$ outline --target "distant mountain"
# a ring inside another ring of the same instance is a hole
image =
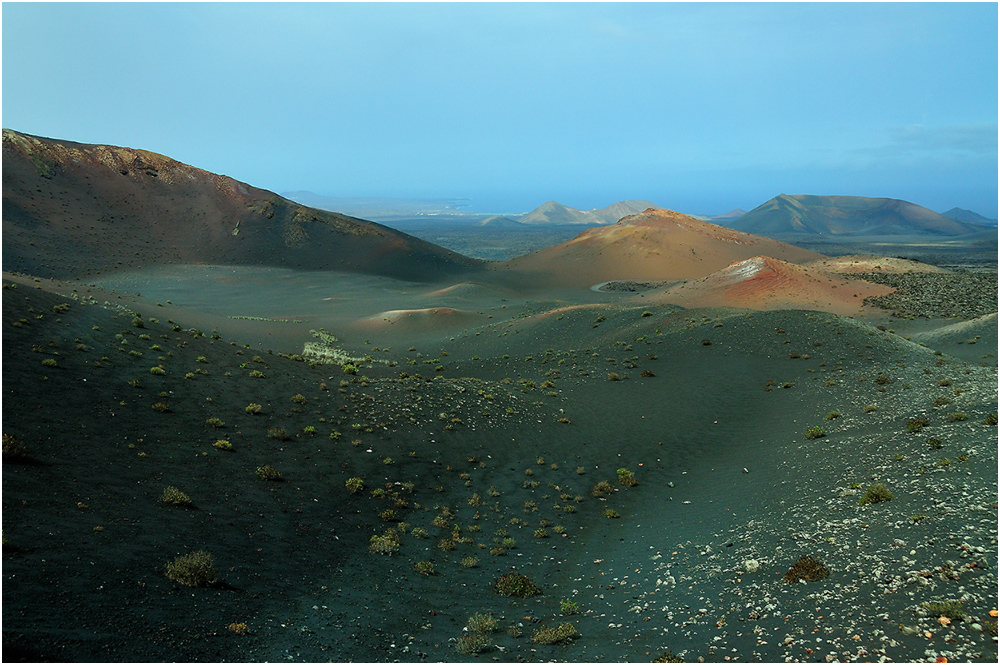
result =
[[[729,212],[709,218],[711,220],[719,221],[734,220],[746,214],[744,210],[738,208]]]
[[[956,207],[942,213],[945,216],[959,221],[986,226],[998,226],[998,220],[987,218],[972,211]]]
[[[627,200],[614,203],[604,208],[585,211],[565,206],[554,201],[546,202],[531,212],[516,220],[523,224],[572,224],[593,226],[611,224],[626,216],[636,214],[650,208],[661,209],[661,207],[647,201],[635,200]]]
[[[3,198],[3,269],[50,277],[69,277],[157,264],[188,263],[257,265],[361,272],[426,282],[478,268],[482,263],[373,222],[310,208],[223,175],[214,174],[148,151],[112,146],[83,144],[26,135],[6,129],[2,132]]]
[[[509,228],[513,229],[525,227],[522,223],[505,216],[492,216],[484,219],[479,222],[479,226],[494,228]]]
[[[626,217],[615,224],[588,229],[569,241],[497,265],[499,269],[535,275],[535,281],[540,284],[587,286],[610,280],[633,279],[698,279],[726,267],[734,262],[760,255],[764,255],[796,263],[823,258],[820,254],[764,237],[756,236],[698,220],[690,216],[667,210],[650,209],[642,213]]]
[[[781,194],[740,217],[730,224],[731,228],[768,236],[780,236],[796,234],[847,236],[922,235],[949,236],[965,234],[980,230],[969,224],[955,220],[915,204],[897,199],[838,196],[785,195]]]

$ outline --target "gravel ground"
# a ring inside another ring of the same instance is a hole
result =
[[[876,306],[893,312],[896,316],[905,317],[944,318],[949,317],[974,318],[997,311],[997,272],[957,272],[944,274],[922,273],[889,274],[867,273],[845,276],[894,287],[898,290],[890,295],[869,297],[863,301],[865,305]]]

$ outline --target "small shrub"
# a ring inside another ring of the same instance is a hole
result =
[[[153,404],[151,408],[155,411],[160,413],[164,413],[170,411],[170,408],[168,404],[163,402],[158,402]]]
[[[416,562],[415,567],[416,571],[421,574],[430,576],[435,574],[435,567],[433,562],[428,560]]]
[[[578,613],[579,609],[579,604],[569,599],[563,599],[560,603],[560,612],[565,615],[572,615]]]
[[[466,568],[472,568],[477,566],[479,561],[477,557],[469,555],[460,560],[460,565]]]
[[[652,371],[648,370],[644,370],[639,373],[640,378],[650,378],[655,377],[655,375]]]
[[[262,371],[256,370],[252,370],[249,374],[250,379],[251,378],[266,378]]]
[[[949,404],[952,400],[950,398],[941,396],[934,399],[932,403],[935,407]]]
[[[370,552],[379,554],[390,555],[398,551],[400,543],[399,537],[396,531],[390,528],[380,535],[374,535],[370,537],[369,548]]]
[[[876,405],[866,405],[863,409],[864,413],[872,413],[876,411],[877,409]]]
[[[884,374],[880,374],[875,378],[875,383],[879,385],[887,385],[893,382],[892,378]]]
[[[701,342],[702,345],[707,346],[712,344],[711,340],[707,339],[703,339]]]
[[[941,601],[922,602],[921,606],[926,610],[929,615],[937,617],[946,617],[953,620],[963,620],[967,616],[964,610],[961,600],[945,600]]]
[[[15,435],[8,433],[2,433],[2,454],[4,459],[23,459],[27,458],[27,450],[20,438]]]
[[[943,448],[943,442],[937,438],[932,437],[927,439],[925,443],[932,449],[937,450]]]
[[[674,654],[670,650],[664,651],[662,655],[654,659],[652,662],[657,663],[683,663],[686,661],[681,657]]]
[[[268,438],[275,439],[281,441],[286,441],[290,439],[290,436],[287,431],[281,428],[277,427],[270,427],[267,432]]]
[[[784,576],[784,580],[789,583],[796,583],[800,580],[815,581],[829,577],[830,573],[829,569],[815,558],[809,555],[802,555]]]
[[[211,417],[205,421],[208,426],[212,428],[216,429],[224,427],[225,423],[220,419],[216,417]]]
[[[47,367],[55,367],[57,366],[57,362],[55,359],[51,358],[47,358],[42,361],[43,365]]]
[[[617,477],[620,484],[627,487],[633,487],[639,485],[633,473],[629,470],[624,468],[617,469]]]
[[[825,420],[830,421],[834,420],[835,419],[840,418],[841,415],[839,411],[834,410],[830,412],[825,416]]]
[[[467,655],[476,654],[484,651],[490,647],[490,640],[486,635],[479,633],[466,633],[457,638],[455,644],[455,648],[458,653]]]
[[[998,422],[998,413],[994,412],[987,415],[982,424],[985,426],[997,426]]]
[[[352,477],[345,482],[345,486],[351,494],[357,494],[364,490],[364,483],[362,478],[358,477]]]
[[[177,506],[187,507],[192,505],[192,501],[188,495],[177,488],[173,486],[167,486],[164,490],[159,499],[160,502],[170,505]]]
[[[959,422],[967,420],[968,418],[967,414],[963,412],[954,412],[948,414],[947,418],[948,422]]]
[[[282,479],[282,475],[271,465],[264,465],[256,468],[255,475],[262,480],[275,481],[279,481]]]
[[[521,574],[513,572],[509,572],[502,575],[497,579],[493,586],[497,593],[506,597],[526,598],[541,594],[542,590],[529,578]]]
[[[468,619],[466,626],[469,632],[478,633],[491,633],[496,632],[499,628],[499,621],[493,617],[491,613],[481,613],[477,612]]]
[[[246,623],[240,622],[233,622],[227,626],[227,629],[234,633],[238,635],[244,635],[248,633],[249,629]]]
[[[908,421],[906,425],[907,432],[913,433],[920,432],[921,430],[929,425],[929,419],[922,416]]]
[[[869,486],[864,493],[859,501],[859,505],[864,505],[889,501],[893,499],[893,496],[889,489],[883,483],[876,483]]]
[[[308,399],[301,394],[296,394],[289,399],[294,403],[304,405],[308,403]]]
[[[216,582],[218,578],[218,574],[214,564],[214,560],[211,554],[205,551],[195,551],[185,555],[179,556],[166,565],[166,577],[185,586],[196,587],[208,586]]]
[[[534,537],[539,538],[547,538],[549,535],[546,529],[542,528],[534,530]]]
[[[543,644],[550,645],[568,641],[577,637],[579,633],[575,626],[568,622],[552,628],[543,627],[534,632],[532,636],[532,642],[539,644]]]
[[[606,509],[604,512],[604,516],[608,519],[616,519],[620,518],[620,514],[616,511],[612,509]]]
[[[421,539],[426,538],[430,535],[427,530],[421,527],[417,527],[411,530],[411,534],[413,537]]]
[[[591,492],[593,496],[600,498],[611,494],[615,490],[608,481],[600,481],[593,487]]]
[[[149,369],[149,373],[152,375],[165,375],[166,372],[162,366],[154,366]]]
[[[937,382],[939,386],[946,387],[952,385],[952,381],[949,379],[942,379]]]
[[[250,415],[260,414],[262,409],[262,405],[255,403],[249,403],[245,408],[245,412]]]
[[[824,437],[825,435],[825,431],[822,427],[814,426],[805,431],[805,439],[812,440]]]
[[[223,439],[219,439],[212,445],[217,448],[224,451],[232,451],[233,449],[231,442],[228,440]]]

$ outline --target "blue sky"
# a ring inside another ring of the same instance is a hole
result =
[[[996,218],[998,169],[997,4],[376,4],[3,4],[2,126],[42,136],[149,149],[274,191],[307,190],[330,196],[467,197],[481,211],[526,211],[549,199],[580,208],[602,207],[616,200],[640,197],[683,212],[711,214],[755,206],[780,193],[882,196],[905,199],[941,211],[957,205]]]

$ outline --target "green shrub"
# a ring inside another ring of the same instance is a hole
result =
[[[159,499],[160,502],[165,503],[169,505],[187,507],[192,505],[192,501],[188,495],[177,488],[173,486],[167,486],[164,490]]]
[[[620,484],[627,487],[633,487],[638,485],[638,482],[635,477],[634,473],[629,470],[624,468],[617,469],[617,477]]]
[[[467,655],[476,654],[484,651],[490,647],[490,641],[485,634],[477,633],[466,633],[457,638],[455,644],[455,648],[458,653]]]
[[[47,367],[55,367],[57,366],[57,362],[55,359],[51,358],[47,358],[43,360],[42,359],[42,364]]]
[[[612,372],[608,374],[608,380],[611,381],[618,381],[621,379],[620,378],[619,374]]]
[[[674,654],[670,650],[664,651],[662,655],[654,659],[652,662],[657,663],[683,663],[686,661],[681,657]]]
[[[163,402],[158,402],[153,404],[151,408],[155,411],[160,413],[164,413],[170,411],[170,408],[168,404]]]
[[[266,378],[262,371],[256,370],[252,370],[249,374],[250,379],[251,378]]]
[[[549,535],[546,529],[540,528],[535,530],[533,534],[535,538],[547,538]]]
[[[257,477],[263,480],[274,481],[278,481],[282,479],[282,475],[271,465],[257,466],[255,473]]]
[[[987,415],[982,424],[985,426],[997,426],[998,422],[998,415],[996,411]]]
[[[304,405],[308,403],[308,399],[304,395],[300,394],[296,394],[291,397],[290,401],[297,404]]]
[[[162,366],[154,366],[149,369],[149,373],[152,375],[165,375],[166,372]]]
[[[281,428],[277,427],[270,427],[267,432],[268,438],[275,439],[281,441],[286,441],[290,439],[290,437],[287,431]]]
[[[930,421],[927,417],[922,416],[917,418],[909,420],[906,425],[907,432],[913,433],[920,432],[924,428],[928,426]]]
[[[358,371],[357,367],[351,363],[342,364],[341,368],[344,373],[352,375],[357,375]]]
[[[825,431],[822,427],[814,426],[805,431],[805,439],[812,440],[824,437],[825,435]]]
[[[212,428],[216,429],[224,427],[225,423],[220,419],[216,417],[211,417],[205,421],[208,426]]]
[[[472,568],[477,566],[479,561],[477,557],[469,555],[465,557],[460,561],[460,565],[466,568]]]
[[[876,411],[877,409],[876,405],[866,405],[863,409],[864,413],[871,413]]]
[[[865,505],[875,503],[886,502],[892,500],[893,496],[889,489],[883,483],[876,483],[869,486],[859,501],[859,505]]]
[[[968,416],[963,412],[954,412],[948,414],[947,418],[948,422],[959,422],[967,420]]]
[[[840,417],[841,413],[835,410],[830,412],[825,416],[825,420],[830,421],[831,421]]]
[[[616,519],[620,518],[620,514],[616,511],[612,509],[606,509],[604,512],[604,516],[609,519]]]
[[[875,378],[875,383],[879,385],[887,385],[892,383],[893,379],[884,374],[880,374]]]
[[[420,527],[416,527],[411,531],[411,535],[416,538],[421,538],[419,539],[428,538],[429,534],[426,529]]]
[[[398,551],[400,544],[400,540],[396,531],[390,528],[380,535],[374,535],[370,537],[369,548],[370,552],[380,554],[390,555]]]
[[[941,396],[943,397],[938,397],[934,399],[932,403],[935,407],[949,404],[952,400],[950,398]]]
[[[579,609],[579,604],[569,599],[563,599],[560,603],[560,612],[565,615],[570,615],[578,613]]]
[[[232,451],[233,449],[231,442],[228,440],[223,439],[219,439],[212,445],[218,449],[226,451]]]
[[[356,494],[364,490],[364,483],[362,478],[358,477],[352,477],[345,482],[345,486],[352,494]]]
[[[571,623],[567,622],[553,628],[543,627],[534,632],[532,636],[532,642],[539,644],[543,644],[550,645],[568,641],[579,636],[578,630]]]
[[[927,439],[925,443],[932,449],[937,450],[943,448],[943,442],[937,438],[932,437]]]
[[[214,560],[211,554],[205,551],[195,551],[185,555],[179,556],[166,565],[166,577],[185,586],[194,587],[201,587],[208,586],[216,582],[218,578],[218,574],[214,564]]]
[[[435,567],[433,562],[428,560],[416,562],[415,566],[414,566],[417,572],[423,575],[435,575]]]
[[[542,590],[529,578],[521,574],[513,572],[509,572],[500,576],[495,582],[493,586],[497,593],[503,596],[508,597],[525,598],[541,594]]]
[[[921,606],[926,610],[929,615],[937,617],[946,617],[953,620],[963,620],[967,616],[964,610],[961,600],[944,600],[942,601],[931,601],[921,603]]]
[[[467,626],[468,632],[479,633],[492,633],[497,631],[499,627],[499,621],[493,617],[491,613],[481,613],[477,612],[467,620]]]
[[[255,403],[249,403],[245,408],[245,413],[252,415],[259,414],[262,409],[262,405]]]
[[[614,489],[608,481],[599,481],[591,490],[592,495],[599,498],[604,497],[612,493]]]
[[[809,555],[802,555],[784,576],[784,580],[789,583],[796,583],[800,580],[815,581],[829,577],[830,573],[829,569],[815,558]]]

